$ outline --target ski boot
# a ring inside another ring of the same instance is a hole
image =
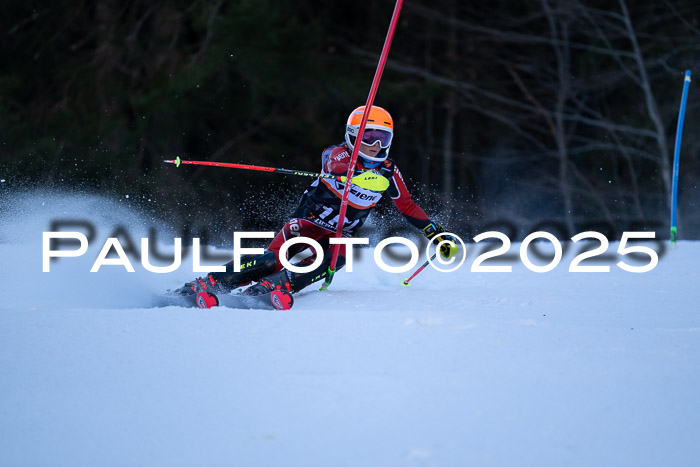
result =
[[[243,255],[241,258],[241,267],[239,272],[234,272],[233,260],[226,264],[226,271],[222,272],[213,272],[204,277],[198,278],[185,284],[171,293],[177,295],[190,295],[202,292],[208,292],[216,294],[228,293],[234,289],[248,284],[253,281],[273,272],[277,266],[275,252],[267,251],[261,255]]]
[[[290,278],[290,274],[288,270],[283,269],[276,273],[263,278],[256,284],[244,290],[241,294],[256,296],[270,293],[276,290],[282,290],[290,293],[294,292]]]
[[[272,292],[276,290],[286,291],[290,293],[296,293],[313,283],[325,278],[328,273],[331,258],[327,257],[316,269],[310,272],[298,273],[293,272],[283,269],[276,273],[262,278],[258,283],[244,290],[242,293],[248,295],[260,295]],[[341,269],[345,263],[345,258],[339,255],[336,265],[336,271]],[[313,260],[307,259],[295,265],[298,266],[305,266]]]
[[[219,293],[225,290],[213,276],[213,272],[207,276],[198,278],[173,291],[172,294],[183,296],[191,295],[201,293],[199,292]]]

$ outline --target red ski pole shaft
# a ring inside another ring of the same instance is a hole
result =
[[[335,237],[339,239],[342,235],[350,190],[347,187],[351,183],[359,152],[360,144],[362,140],[369,115],[369,110],[372,106],[381,78],[388,56],[394,34],[398,21],[399,14],[402,6],[403,0],[397,0],[380,58],[370,90],[356,140],[348,167],[347,178],[347,183],[346,188],[343,193],[338,219],[338,224]],[[335,272],[339,253],[340,244],[333,244],[331,260],[324,283],[320,290],[326,290],[331,283]]]
[[[436,258],[437,254],[438,253],[434,253],[429,260],[428,260],[415,271],[409,278],[405,279],[402,281],[402,285],[407,286],[411,285],[410,284],[409,282],[421,272]]]
[[[306,176],[315,178],[319,177],[323,178],[334,179],[342,182],[346,181],[344,177],[327,174],[295,170],[242,164],[218,162],[206,161],[198,161],[182,160],[178,157],[174,160],[165,160],[164,163],[172,163],[179,167],[181,164],[207,166],[231,168],[260,171],[290,175]]]

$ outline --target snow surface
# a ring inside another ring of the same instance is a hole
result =
[[[572,247],[557,269],[541,275],[527,270],[516,256],[511,261],[513,273],[472,273],[469,268],[476,255],[474,244],[462,269],[446,275],[427,269],[407,288],[398,284],[405,275],[382,272],[364,252],[353,273],[340,272],[327,293],[311,287],[297,297],[295,308],[287,312],[222,309],[147,308],[151,295],[191,279],[191,260],[185,259],[179,272],[162,275],[146,272],[136,260],[134,274],[114,265],[93,274],[88,272],[114,223],[127,224],[134,239],[146,235],[150,220],[135,215],[123,204],[92,196],[59,195],[38,192],[4,205],[0,223],[0,465],[128,466],[132,465],[325,466],[692,466],[700,459],[700,327],[698,317],[700,244],[681,241],[674,250],[660,251],[660,264],[650,273],[634,274],[617,269],[616,243],[609,245],[611,273],[569,273]],[[42,233],[54,218],[91,219],[100,229],[86,256],[53,262],[49,273],[41,272]]]

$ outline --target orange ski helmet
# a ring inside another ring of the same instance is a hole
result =
[[[391,115],[383,108],[376,106],[372,106],[370,110],[366,126],[363,135],[362,142],[368,145],[375,145],[379,140],[381,151],[374,157],[369,156],[358,150],[358,152],[364,166],[368,168],[375,168],[382,162],[387,159],[393,136],[394,125]],[[349,147],[353,149],[366,106],[363,105],[353,110],[349,116],[346,125],[345,140]]]

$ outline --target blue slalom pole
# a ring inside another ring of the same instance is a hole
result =
[[[676,242],[677,234],[676,216],[677,208],[678,177],[679,167],[680,151],[685,111],[689,85],[691,81],[691,71],[686,69],[680,108],[675,145],[672,190],[671,217],[671,235],[670,239],[672,244]]]

